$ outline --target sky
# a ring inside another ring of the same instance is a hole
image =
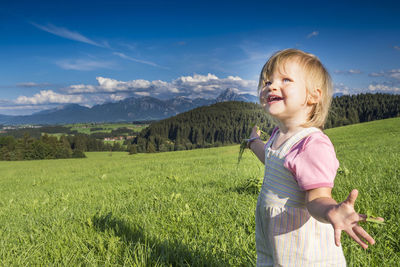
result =
[[[239,93],[257,94],[258,77],[262,67],[270,56],[277,51],[288,48],[296,48],[317,55],[333,77],[335,93],[352,94],[378,92],[400,94],[400,3],[396,1],[216,1],[151,1],[101,1],[33,1],[3,0],[0,6],[0,114],[11,115],[25,115],[66,104],[74,103],[87,106],[122,100],[128,97],[152,96],[161,99],[168,99],[176,96],[214,98],[227,88],[234,88]]]

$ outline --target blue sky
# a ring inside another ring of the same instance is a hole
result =
[[[298,48],[318,56],[332,75],[335,91],[350,94],[373,92],[400,93],[400,4],[396,1],[255,1],[49,1],[6,1],[0,7],[0,114],[17,115],[28,114],[61,105],[73,103],[89,106],[110,101],[116,101],[129,97],[152,96],[162,99],[178,96],[214,98],[226,88],[236,88],[239,92],[256,94],[257,80],[262,66],[272,53],[285,48]]]

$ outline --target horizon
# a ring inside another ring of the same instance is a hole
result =
[[[0,115],[26,115],[68,104],[87,106],[122,100],[129,97],[150,96],[161,99],[169,99],[178,96],[208,98],[215,98],[227,88],[236,88],[239,93],[256,95],[259,71],[270,55],[279,50],[291,47],[300,49],[318,56],[331,74],[334,84],[334,93],[350,94],[369,93],[400,94],[400,24],[397,17],[400,10],[400,5],[391,1],[345,2],[325,3],[321,5],[313,1],[305,3],[285,2],[285,6],[263,1],[252,1],[242,6],[239,1],[197,2],[174,1],[167,3],[160,1],[143,2],[130,1],[106,2],[48,1],[41,1],[39,5],[28,1],[5,3],[0,10],[2,21],[0,32],[3,37],[0,67],[3,78],[0,83]]]

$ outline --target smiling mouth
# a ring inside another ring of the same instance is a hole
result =
[[[279,96],[271,95],[270,94],[267,98],[267,103],[273,103],[278,101],[283,100],[283,98]]]

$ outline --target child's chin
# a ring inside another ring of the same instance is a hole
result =
[[[268,105],[266,105],[265,110],[271,115],[273,115],[277,113],[277,109],[272,106]]]

